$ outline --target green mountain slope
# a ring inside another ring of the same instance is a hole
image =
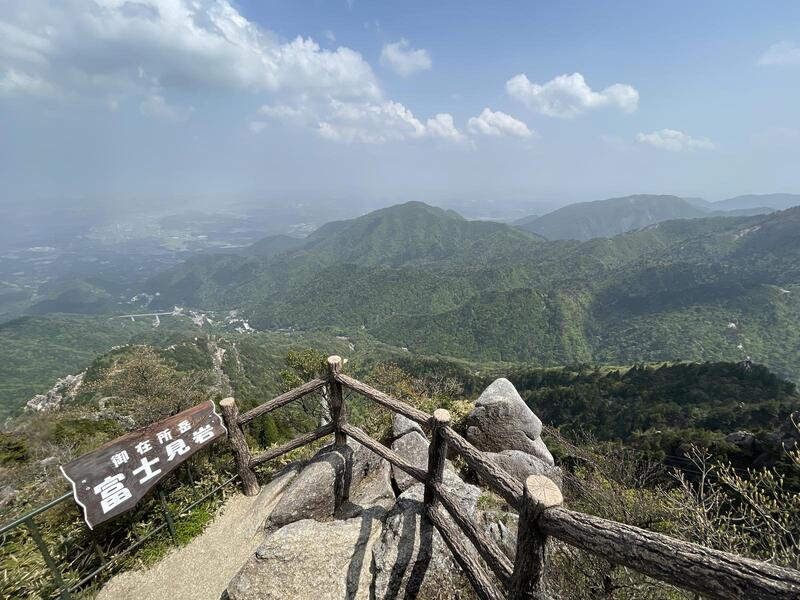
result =
[[[0,325],[0,417],[18,409],[31,397],[50,388],[58,377],[85,369],[98,355],[107,352],[114,346],[126,343],[141,336],[145,339],[155,339],[151,322],[143,320],[133,322],[99,316],[54,314],[44,316],[22,317]]]
[[[535,244],[537,237],[499,223],[483,221],[469,221],[454,212],[430,206],[420,202],[409,202],[375,211],[353,220],[331,224],[310,237],[308,243],[291,255],[296,257],[305,256],[311,257],[323,264],[348,263],[371,266],[377,265],[395,267],[418,262],[429,262],[470,253],[476,246],[480,247],[479,255],[488,261],[506,246]]]
[[[412,352],[551,365],[580,361],[611,362],[692,358],[696,360],[740,360],[747,352],[794,380],[800,373],[796,334],[800,327],[797,286],[800,282],[800,208],[759,216],[698,218],[666,221],[610,238],[596,238],[583,242],[565,240],[548,242],[503,224],[464,220],[454,213],[418,203],[409,203],[323,226],[300,247],[271,257],[202,256],[151,281],[151,291],[161,291],[160,302],[211,308],[241,308],[258,329],[339,327],[347,331],[364,329],[374,337]],[[736,337],[727,328],[731,322],[738,326]]]
[[[176,303],[208,308],[261,305],[271,294],[300,291],[297,286],[307,286],[315,276],[328,268],[349,264],[384,269],[449,261],[454,264],[488,263],[500,257],[515,254],[539,244],[540,238],[507,225],[491,222],[469,221],[454,213],[415,201],[375,211],[356,219],[329,223],[310,235],[301,246],[269,257],[242,257],[233,255],[203,256],[189,260],[181,268],[161,274],[147,283],[148,291],[161,293],[157,306],[170,307]]]
[[[572,204],[539,217],[527,217],[514,222],[517,227],[541,235],[550,240],[587,240],[597,238],[607,238],[669,220],[680,219],[694,219],[715,216],[750,216],[768,213],[775,209],[768,204],[732,203],[729,208],[725,203],[710,203],[698,198],[682,198],[666,195],[634,195],[626,197]]]
[[[271,235],[252,244],[245,249],[244,253],[249,255],[265,257],[275,256],[302,246],[304,242],[303,238],[298,238],[286,235]]]
[[[540,235],[550,240],[568,239],[585,240],[610,237],[666,220],[704,217],[708,212],[686,200],[675,196],[661,195],[633,195],[626,197],[572,204],[559,209],[530,221],[523,220],[520,226],[526,230]]]

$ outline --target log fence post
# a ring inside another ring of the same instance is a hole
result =
[[[346,424],[346,412],[343,401],[342,384],[336,380],[336,375],[340,373],[343,362],[340,356],[334,355],[328,357],[327,361],[328,375],[328,387],[329,389],[328,398],[331,420],[335,428],[335,444],[342,446],[347,445],[347,436],[342,429],[342,426]]]
[[[234,398],[229,397],[220,401],[219,405],[222,413],[223,419],[228,431],[228,438],[233,452],[236,468],[242,483],[243,492],[247,496],[254,496],[258,494],[260,489],[256,476],[250,465],[251,457],[243,431],[238,422],[239,411]]]
[[[547,537],[540,529],[538,521],[543,512],[549,508],[560,506],[563,502],[561,491],[555,483],[545,476],[531,475],[526,479],[519,519],[516,555],[509,593],[509,600],[547,600],[543,579]]]
[[[449,412],[444,409],[438,409],[433,412],[431,439],[429,447],[427,480],[426,478],[424,497],[424,505],[429,506],[435,501],[434,483],[441,483],[446,462],[447,448],[447,442],[445,438],[442,434],[442,429],[450,424],[451,417]]]

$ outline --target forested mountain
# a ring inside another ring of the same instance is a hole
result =
[[[378,339],[414,352],[550,365],[579,361],[622,362],[671,359],[740,360],[748,353],[794,380],[800,370],[800,208],[766,215],[667,221],[608,239],[545,242],[516,228],[496,223],[463,220],[456,213],[410,202],[321,227],[299,247],[271,257],[225,255],[199,257],[150,281],[149,289],[165,307],[177,303],[205,308],[241,308],[259,329],[339,327],[342,331],[363,330]]]
[[[624,197],[571,204],[539,217],[527,217],[514,222],[516,226],[551,240],[587,240],[595,238],[608,238],[667,220],[699,218],[713,216],[744,216],[771,212],[770,204],[732,203],[730,207],[722,203],[710,203],[698,198],[680,198],[676,196],[639,194]]]
[[[766,207],[776,210],[783,210],[800,205],[800,194],[775,193],[773,194],[754,194],[744,195],[713,203],[712,206],[719,210],[730,210],[753,209],[762,207]]]
[[[46,391],[57,377],[83,369],[91,358],[117,344],[209,334],[238,335],[236,319],[244,318],[259,331],[292,330],[327,339],[329,335],[358,336],[396,352],[456,357],[473,360],[551,366],[576,363],[628,364],[639,361],[686,360],[741,361],[747,354],[791,380],[800,380],[800,235],[800,208],[754,217],[722,217],[670,220],[611,238],[549,241],[502,223],[465,220],[455,213],[415,202],[376,211],[355,219],[328,223],[306,238],[271,237],[237,253],[200,255],[149,280],[139,303],[127,301],[134,293],[97,278],[44,286],[30,316],[0,325],[3,370],[0,404],[18,408],[34,394]],[[111,315],[165,311],[172,314],[175,305],[186,307],[154,329],[155,315],[132,322]],[[190,310],[211,311],[208,322]]]
[[[607,238],[662,221],[673,219],[696,218],[708,215],[706,211],[679,197],[666,195],[634,195],[625,197],[571,204],[534,219],[524,219],[516,224],[526,230],[538,234],[550,240],[562,240],[566,239],[587,240],[594,238]]]

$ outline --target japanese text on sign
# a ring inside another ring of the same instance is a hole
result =
[[[216,412],[213,401],[208,401],[140,430],[125,435],[61,467],[62,473],[72,483],[75,500],[83,509],[86,522],[92,528],[130,509],[164,477],[193,455],[227,433],[220,417]]]

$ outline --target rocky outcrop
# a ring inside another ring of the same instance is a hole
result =
[[[322,521],[330,520],[341,503],[344,493],[344,482],[347,465],[352,458],[352,449],[339,447],[328,446],[315,456],[288,487],[267,520],[266,529],[273,530],[303,519]]]
[[[395,499],[391,479],[391,471],[389,463],[351,438],[346,447],[326,446],[311,460],[287,489],[268,519],[266,525],[266,530],[274,530],[288,524],[304,519],[327,521],[333,518],[347,518],[359,515],[365,508],[379,506],[388,511]]]
[[[429,444],[426,438],[419,432],[412,429],[397,439],[392,443],[391,448],[408,462],[417,467],[426,470],[428,461],[428,448]],[[402,493],[417,483],[417,480],[392,464],[392,474],[397,486]]]
[[[725,437],[725,441],[734,445],[746,452],[751,452],[756,441],[755,435],[746,431],[740,430],[729,434]]]
[[[541,421],[527,406],[511,382],[504,378],[499,378],[487,387],[476,402],[475,408],[466,418],[466,439],[475,446],[490,455],[502,468],[519,480],[523,481],[530,475],[546,475],[561,485],[561,472],[554,464],[553,458],[541,437],[542,427]]]
[[[374,599],[379,600],[422,597],[427,598],[463,597],[470,588],[446,545],[431,523],[423,518],[424,510],[423,499],[424,487],[418,483],[399,496],[395,505],[386,518],[381,535],[374,547]],[[453,491],[461,504],[471,514],[475,512],[480,489],[464,483],[459,489]]]
[[[485,453],[491,458],[505,471],[520,481],[524,481],[531,475],[545,475],[561,486],[562,475],[561,470],[542,460],[536,456],[517,450],[507,450],[497,453]]]
[[[475,408],[466,418],[466,439],[483,451],[498,452],[505,450],[520,450],[530,454],[535,454],[534,440],[540,437],[543,424],[527,406],[511,382],[503,377],[494,381],[481,395],[476,402]]]
[[[399,438],[410,432],[415,431],[424,436],[424,432],[419,424],[398,413],[393,416],[393,439]]]
[[[475,598],[475,594],[435,527],[425,518],[424,485],[350,438],[347,447],[325,446],[290,483],[267,520],[267,534],[260,547],[231,582],[227,592],[231,600],[294,598],[341,598],[378,600],[422,598]],[[489,454],[499,466],[521,480],[532,474],[543,474],[560,483],[560,470],[553,466],[551,456],[540,436],[541,424],[507,380],[498,380],[484,392],[471,418],[471,441]],[[495,510],[478,510],[479,487],[464,482],[448,460],[443,475],[444,485],[465,511],[512,558],[515,552],[517,516],[499,507]],[[401,416],[394,417],[392,449],[411,464],[427,470],[429,442],[419,425]]]
[[[74,399],[83,381],[85,372],[74,375],[68,375],[57,380],[52,388],[44,394],[38,394],[26,402],[25,410],[32,412],[42,412],[56,409],[60,407],[62,403],[70,401]]]
[[[391,508],[395,501],[395,495],[392,484],[391,468],[389,462],[379,457],[365,447],[352,440],[348,440],[348,444],[353,448],[353,458],[350,468],[350,473],[345,485],[347,496],[336,512],[336,518],[352,518],[371,508],[378,507],[385,511]]]
[[[309,519],[301,520],[285,526],[267,536],[255,553],[230,583],[227,593],[230,600],[285,600],[291,598],[329,600],[351,599],[356,600],[369,600],[372,581],[371,569],[373,545],[380,535],[382,510],[364,510],[359,517],[323,523]]]
[[[515,559],[516,551],[516,545],[518,530],[518,516],[516,513],[498,510],[477,511],[477,516],[476,523],[497,545],[512,561]]]

